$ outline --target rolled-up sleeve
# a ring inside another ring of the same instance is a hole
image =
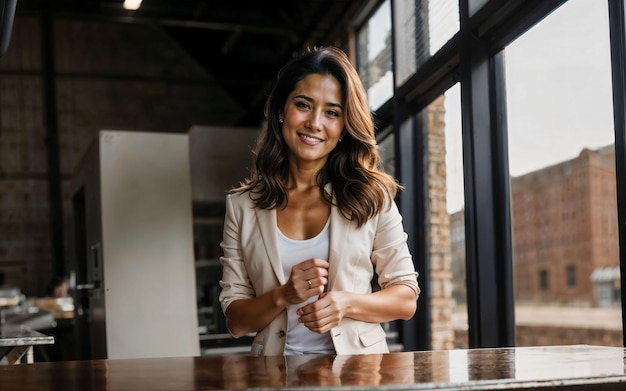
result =
[[[255,297],[255,292],[250,281],[242,254],[241,232],[242,210],[236,207],[233,201],[234,194],[226,196],[226,210],[224,222],[223,239],[220,245],[224,254],[219,258],[223,268],[222,277],[220,281],[221,290],[219,300],[224,313],[228,307],[233,301],[241,299],[247,299]]]
[[[385,206],[378,216],[378,222],[373,246],[372,261],[375,266],[378,277],[378,282],[382,289],[395,284],[403,284],[408,286],[413,289],[417,297],[420,293],[420,289],[417,281],[418,273],[416,272],[412,257],[407,244],[408,236],[404,230],[402,222],[402,217],[399,212],[396,203],[392,201],[386,208]]]

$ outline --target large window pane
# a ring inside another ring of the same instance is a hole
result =
[[[469,4],[469,15],[471,16],[475,15],[477,11],[481,9],[481,7],[485,5],[489,0],[467,0]]]
[[[390,0],[386,0],[358,32],[358,71],[367,92],[369,104],[372,109],[376,109],[393,96],[393,82],[391,36],[391,7]]]
[[[399,0],[394,2],[394,22],[396,67],[395,69],[397,86],[401,84],[414,74],[421,64],[433,55],[459,31],[459,13],[458,0],[423,0],[415,1]]]
[[[506,48],[506,72],[512,208],[513,255],[516,305],[516,337],[518,345],[546,345],[583,343],[622,346],[621,314],[619,299],[619,271],[616,198],[615,187],[615,163],[607,2],[592,0],[570,0],[532,29]]]
[[[396,165],[395,150],[394,146],[395,142],[395,138],[393,134],[389,128],[383,132],[379,132],[379,142],[378,140],[379,151],[383,165],[383,168],[386,173],[392,176],[396,177]]]
[[[432,349],[449,349],[459,346],[467,347],[467,324],[465,274],[465,243],[463,209],[464,202],[463,191],[463,177],[461,143],[460,97],[459,86],[457,84],[447,92],[432,102],[418,114],[407,119],[401,126],[404,131],[412,131],[417,128],[421,129],[424,136],[424,150],[412,156],[401,157],[412,161],[423,158],[425,165],[426,187],[423,191],[425,201],[426,253],[430,270],[418,270],[421,280],[428,276],[430,287],[430,303],[424,303],[422,298],[421,306],[429,306],[431,310]],[[379,140],[379,147],[386,172],[395,176],[395,168],[397,161],[394,151],[394,136],[392,134]],[[421,256],[417,252],[414,256]],[[380,134],[390,133],[386,131]]]
[[[459,30],[459,5],[458,0],[428,0],[428,5],[429,9],[428,14],[429,38],[429,54],[432,56]]]
[[[446,92],[444,104],[445,112],[445,161],[446,183],[446,209],[449,216],[450,270],[452,281],[451,303],[452,309],[452,324],[454,332],[454,348],[468,348],[468,342],[467,300],[465,254],[464,182],[463,177],[463,165],[461,119],[460,85],[456,84]]]
[[[425,171],[426,178],[424,191],[426,196],[426,244],[430,267],[429,273],[430,281],[432,328],[432,349],[450,349],[458,346],[456,339],[463,340],[467,337],[467,318],[454,316],[455,313],[464,313],[465,306],[464,251],[464,229],[462,185],[462,154],[460,154],[460,120],[460,108],[459,89],[457,85],[449,91],[432,102],[422,111],[420,117],[424,128],[426,163]],[[460,184],[461,194],[458,194]]]

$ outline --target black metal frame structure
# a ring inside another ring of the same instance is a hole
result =
[[[624,110],[626,103],[626,8],[625,0],[609,0],[610,36],[613,97],[615,137],[616,171],[617,199],[618,211],[617,211],[619,226],[618,225],[620,254],[620,276],[626,276],[626,110]],[[626,316],[626,283],[625,278],[621,278],[622,331],[623,337],[623,345],[626,346]]]
[[[407,185],[399,201],[417,268],[422,274],[421,282],[423,290],[415,323],[401,327],[401,340],[406,350],[427,350],[431,348],[430,333],[431,314],[426,303],[430,302],[428,278],[429,262],[425,250],[424,210],[427,201],[424,191],[423,133],[420,125],[420,112],[435,98],[457,83],[461,84],[464,181],[465,187],[466,260],[468,304],[469,348],[515,346],[515,334],[507,129],[503,48],[568,0],[459,0],[460,30],[446,45],[420,66],[413,76],[395,89],[393,97],[376,111],[379,129],[393,125],[396,142],[397,177]],[[617,188],[620,247],[620,261],[622,276],[626,272],[626,230],[626,116],[624,108],[626,103],[626,8],[624,0],[609,0],[613,80]],[[623,327],[626,331],[626,284],[622,278],[622,307]],[[472,16],[469,10],[479,8]]]

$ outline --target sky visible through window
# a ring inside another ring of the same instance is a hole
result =
[[[607,2],[594,0],[570,0],[507,47],[505,51],[509,155],[509,167],[511,176],[519,176],[578,156],[583,148],[595,149],[614,144],[614,135],[609,40],[608,11]],[[446,93],[446,127],[448,162],[448,211],[452,213],[463,208],[461,127],[460,90],[457,85]]]

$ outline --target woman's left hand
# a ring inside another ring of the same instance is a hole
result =
[[[305,325],[309,329],[314,332],[320,333],[324,333],[328,331],[332,328],[338,326],[346,312],[348,303],[347,292],[337,291],[322,293],[316,301],[298,309],[299,321]]]
[[[407,320],[414,316],[417,306],[417,292],[407,285],[401,284],[396,284],[372,293],[358,293],[335,290],[321,294],[318,300],[298,309],[299,321],[312,331],[320,333],[326,332],[339,325],[343,318],[349,318],[365,322],[385,322],[398,319]]]

